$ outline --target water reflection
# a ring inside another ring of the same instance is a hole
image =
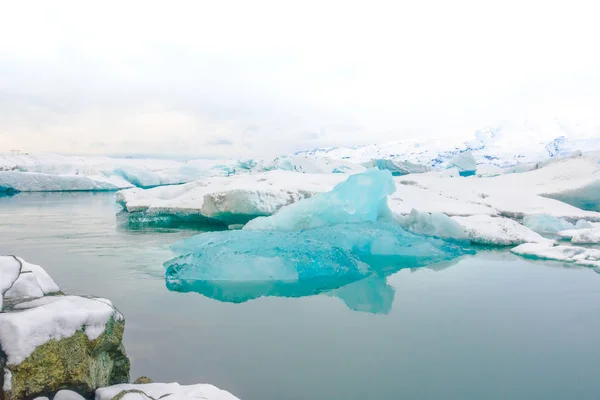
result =
[[[378,266],[379,273],[356,279],[351,277],[322,277],[292,281],[246,281],[242,282],[166,279],[166,287],[171,291],[186,293],[198,293],[208,298],[222,302],[231,303],[242,303],[262,297],[276,297],[297,298],[318,295],[324,295],[337,298],[344,302],[349,309],[354,311],[385,315],[391,311],[396,290],[387,283],[387,278],[404,268],[398,266],[392,267],[386,267]],[[464,257],[460,257],[452,260],[446,260],[430,265],[421,268],[437,271],[445,269],[459,262]],[[413,271],[417,268],[409,268]]]

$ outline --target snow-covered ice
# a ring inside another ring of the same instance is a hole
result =
[[[184,183],[210,176],[228,175],[235,169],[236,161],[204,160],[196,160],[185,162],[170,160],[146,159],[122,159],[106,157],[88,157],[66,156],[50,154],[32,155],[0,156],[0,192],[61,191],[109,191],[132,187],[149,187]]]
[[[445,214],[441,213],[431,213],[423,212],[413,209],[408,215],[397,217],[397,221],[407,230],[416,234],[445,238],[458,239],[466,239],[467,235],[460,224]]]
[[[458,216],[452,217],[464,230],[469,240],[474,243],[487,245],[502,246],[510,246],[529,242],[542,243],[546,243],[550,241],[544,238],[526,227],[511,219],[503,217],[494,217],[487,215],[472,215],[474,216],[462,217]]]
[[[395,191],[395,185],[390,172],[373,168],[361,174],[352,175],[347,179],[328,192],[315,195],[309,198],[300,200],[281,209],[272,216],[255,218],[247,224],[243,229],[289,231],[345,223],[376,221],[378,218],[390,215],[387,205],[387,196]]]
[[[9,364],[17,365],[28,357],[37,347],[46,343],[51,340],[57,340],[71,336],[78,330],[82,329],[91,341],[101,335],[110,319],[122,320],[123,316],[114,308],[109,300],[104,299],[73,296],[47,296],[17,304],[10,313],[0,313],[0,341]]]
[[[13,286],[14,282],[18,279],[21,272],[21,265],[19,261],[16,257],[10,256],[0,256],[0,311],[2,311],[3,299],[6,292]]]
[[[228,392],[209,384],[181,385],[178,383],[151,383],[147,384],[123,384],[97,389],[95,393],[95,400],[111,400],[116,396],[123,391],[131,391],[120,398],[123,400],[145,400],[166,398],[170,400],[240,400],[236,397]]]
[[[38,265],[29,263],[19,257],[3,256],[0,259],[9,258],[16,259],[21,265],[20,275],[18,277],[14,282],[11,288],[5,293],[5,297],[41,297],[45,295],[58,292],[60,289],[43,268]]]
[[[574,229],[562,231],[557,234],[562,238],[569,240],[575,244],[600,244],[600,227],[596,226],[590,228]]]
[[[321,192],[329,191],[337,184],[345,180],[349,176],[341,174],[313,174],[277,170],[263,173],[206,178],[180,186],[161,187],[145,190],[138,188],[117,192],[117,202],[123,205],[127,212],[142,212],[147,216],[171,216],[181,218],[207,218],[229,224],[244,223],[257,216],[271,215],[282,207]]]
[[[596,267],[600,267],[600,249],[585,248],[577,246],[555,245],[551,243],[524,243],[510,250],[511,252],[524,257],[552,260],[560,261],[585,266]]]

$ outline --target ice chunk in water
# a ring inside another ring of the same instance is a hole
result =
[[[267,217],[259,217],[249,222],[243,229],[247,230],[275,230],[288,231],[312,228],[343,223],[374,221],[383,216],[387,216],[390,212],[387,203],[387,196],[395,191],[395,185],[390,172],[376,169],[371,169],[363,173],[350,176],[347,180],[339,184],[330,192],[318,194],[310,198],[301,200],[281,209],[274,215]]]
[[[436,239],[417,236],[406,231],[394,223],[367,222],[355,224],[342,224],[301,231],[286,232],[270,231],[231,231],[204,233],[174,244],[171,249],[179,256],[165,263],[167,288],[178,291],[195,291],[222,301],[239,302],[262,296],[279,296],[296,297],[314,294],[340,287],[372,274],[391,274],[402,268],[422,266],[443,260],[454,258],[467,252],[459,247]]]
[[[459,171],[460,176],[471,176],[476,174],[476,161],[474,157],[470,151],[460,153],[453,158],[449,163],[449,167],[456,167]]]
[[[565,230],[574,229],[576,226],[563,219],[545,214],[532,214],[524,217],[523,221],[523,225],[532,230],[538,233],[554,234]]]

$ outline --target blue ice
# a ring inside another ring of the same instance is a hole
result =
[[[247,230],[271,230],[290,231],[344,223],[375,221],[382,217],[388,216],[390,212],[387,203],[387,196],[395,191],[395,185],[390,171],[372,168],[363,173],[352,175],[345,181],[337,185],[332,191],[315,195],[310,198],[301,200],[283,208],[273,215],[268,217],[259,217],[249,222],[243,229]]]
[[[375,159],[369,162],[362,165],[369,166],[373,166],[383,170],[387,170],[391,172],[393,176],[401,176],[409,174],[429,172],[429,167],[419,164],[413,163],[409,161],[399,161],[387,159]]]
[[[165,263],[167,285],[171,290],[200,292],[223,301],[242,301],[262,296],[272,295],[296,297],[338,288],[373,274],[391,274],[403,268],[413,268],[455,258],[469,251],[438,239],[418,236],[406,231],[394,222],[365,222],[353,224],[341,224],[300,231],[285,232],[277,231],[251,231],[245,230],[203,233],[174,244],[171,249],[178,256]]]
[[[524,217],[523,221],[523,225],[532,230],[538,233],[547,234],[553,234],[564,230],[575,229],[575,225],[561,218],[558,218],[550,215],[544,214],[532,214]]]
[[[476,161],[474,157],[470,151],[465,151],[467,152],[462,152],[455,156],[449,163],[449,167],[456,167],[459,171],[460,176],[470,176],[475,175],[476,171]]]

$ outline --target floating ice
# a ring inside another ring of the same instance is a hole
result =
[[[341,224],[291,232],[246,230],[204,233],[174,244],[171,249],[180,256],[165,262],[167,287],[171,290],[182,291],[194,291],[222,301],[239,302],[262,296],[277,296],[296,297],[310,295],[337,288],[375,273],[379,274],[392,273],[402,268],[419,267],[439,261],[454,258],[467,252],[461,248],[438,239],[422,237],[409,233],[395,223],[366,222],[354,224]]]
[[[554,234],[565,230],[574,229],[575,225],[569,222],[564,219],[545,214],[534,214],[525,216],[523,220],[523,225],[536,232],[544,234]]]
[[[249,222],[243,229],[247,230],[276,230],[289,231],[343,223],[375,221],[379,218],[390,214],[387,204],[387,196],[395,191],[395,185],[390,172],[376,169],[371,169],[363,173],[350,176],[347,180],[339,184],[330,192],[318,194],[310,198],[302,200],[281,209],[275,214],[269,217],[259,217]]]
[[[449,166],[458,168],[460,176],[470,176],[475,175],[476,171],[476,161],[471,152],[467,151],[458,154],[450,161]]]
[[[551,243],[526,243],[511,249],[512,253],[525,257],[537,259],[545,259],[573,263],[579,265],[595,267],[600,267],[600,250],[574,246],[559,245],[555,246]]]

